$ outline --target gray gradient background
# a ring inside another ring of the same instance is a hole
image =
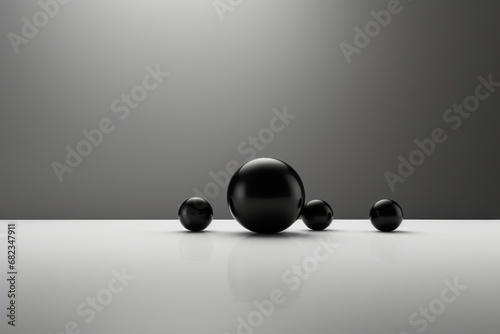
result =
[[[308,199],[322,198],[332,203],[338,218],[365,218],[371,205],[380,198],[391,197],[401,203],[408,218],[500,218],[499,155],[500,89],[455,132],[449,131],[449,139],[403,184],[392,194],[382,173],[396,170],[399,154],[407,156],[415,147],[412,141],[428,137],[433,128],[446,126],[441,118],[445,110],[474,92],[478,76],[491,74],[500,82],[499,5],[497,1],[402,1],[404,10],[348,65],[338,44],[344,41],[352,44],[355,26],[364,26],[371,18],[369,11],[386,8],[387,1],[247,0],[221,21],[208,0],[174,1],[74,1],[66,6],[26,45],[21,45],[19,54],[15,54],[6,35],[10,32],[20,33],[22,16],[31,17],[39,8],[36,1],[1,1],[0,6],[0,101],[0,219],[176,218],[178,204],[211,181],[209,172],[223,170],[228,160],[245,161],[236,146],[268,125],[274,107],[298,115],[258,156],[273,156],[289,162],[303,178]],[[74,146],[84,138],[80,131],[95,128],[103,117],[111,117],[117,129],[60,184],[50,164],[54,161],[64,162],[66,145]],[[146,66],[158,65],[172,75],[123,121],[110,111],[111,102],[142,82]],[[211,202],[218,218],[230,218],[223,189]]]

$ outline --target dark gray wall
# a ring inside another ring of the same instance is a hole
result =
[[[213,203],[217,218],[229,218],[223,186],[213,187],[211,173],[226,170],[227,162],[242,163],[253,155],[248,137],[261,135],[257,156],[273,156],[289,162],[303,178],[308,199],[322,198],[331,202],[338,218],[365,218],[372,203],[387,196],[400,202],[408,218],[500,218],[499,156],[500,88],[478,89],[484,99],[457,130],[458,116],[446,110],[465,101],[474,107],[478,76],[500,82],[500,5],[495,1],[458,1],[402,0],[399,8],[388,0],[340,1],[287,0],[221,1],[222,21],[211,0],[75,1],[52,8],[53,15],[45,23],[37,0],[0,2],[0,56],[1,104],[0,127],[0,219],[138,218],[176,218],[178,204],[199,191]],[[400,155],[408,159],[417,140],[429,138],[434,129],[440,128],[448,140],[436,145],[436,150],[392,191],[384,175],[387,171],[397,173]],[[60,181],[53,168],[54,161],[66,165],[67,145],[74,149],[85,137],[81,131],[100,127],[113,132],[94,138],[99,145]],[[348,61],[341,48],[355,43],[355,26],[363,29],[374,17],[369,13],[389,7],[396,13],[366,47],[358,48]],[[141,100],[143,78],[158,67],[165,75],[147,81],[147,97],[132,109],[119,99],[133,92]],[[285,126],[272,118],[285,110],[295,117]],[[36,34],[27,27],[22,37],[23,17],[40,25]]]

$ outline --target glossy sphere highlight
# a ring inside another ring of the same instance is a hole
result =
[[[231,179],[228,187],[227,200],[230,211],[234,218],[245,228],[256,233],[275,233],[283,231],[292,225],[299,217],[304,203],[305,193],[302,181],[297,173],[291,166],[280,160],[269,158],[261,158],[250,161],[237,170]]]
[[[330,205],[326,202],[322,200],[312,200],[305,205],[302,214],[302,219],[306,226],[312,230],[318,231],[326,229],[331,223],[333,219],[333,210]]]
[[[403,220],[403,212],[401,208],[398,203],[392,200],[388,199],[378,201],[371,209],[370,212],[370,220],[373,226],[377,229],[383,232],[390,232],[396,230],[400,225]]]
[[[212,220],[213,216],[213,211],[211,205],[205,200],[201,198],[197,197],[192,197],[183,202],[179,208],[178,212],[178,216],[181,223],[185,228],[189,230],[194,232],[198,232],[203,230],[207,228],[210,224]]]

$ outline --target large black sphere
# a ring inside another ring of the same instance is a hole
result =
[[[296,171],[285,162],[270,158],[261,158],[250,161],[239,168],[232,177],[228,186],[227,201],[232,215],[244,228],[257,233],[278,233],[290,227],[299,217],[304,203],[305,193],[302,181]]]
[[[370,220],[373,226],[377,229],[383,232],[390,232],[396,230],[400,225],[403,220],[403,212],[401,208],[398,203],[392,200],[388,199],[383,199],[374,204],[370,211]]]
[[[192,197],[183,202],[179,208],[178,212],[178,216],[181,223],[185,228],[189,230],[194,232],[198,232],[203,230],[207,228],[211,222],[213,217],[213,211],[211,205],[204,199],[197,197]]]
[[[302,212],[302,219],[306,226],[312,230],[318,231],[326,229],[331,223],[333,219],[333,211],[330,205],[326,202],[322,200],[312,200],[305,205]]]

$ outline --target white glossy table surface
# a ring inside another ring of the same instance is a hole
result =
[[[500,334],[500,221],[405,221],[396,233],[382,233],[374,230],[368,220],[336,220],[326,232],[309,232],[300,220],[283,234],[268,236],[256,235],[245,230],[234,221],[214,221],[206,233],[191,233],[184,231],[179,221],[17,221],[17,327],[7,326],[7,258],[6,221],[0,221],[0,262],[3,273],[0,285],[1,333],[43,334],[48,333],[177,333],[181,334],[288,333],[383,333]]]

